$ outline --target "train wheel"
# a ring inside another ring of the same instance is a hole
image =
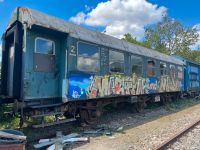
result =
[[[83,109],[81,111],[80,109],[80,114],[81,120],[82,122],[87,124],[90,125],[95,124],[97,121],[97,116],[93,116],[91,111],[93,110],[89,110]]]
[[[139,102],[137,103],[136,104],[135,108],[137,113],[138,111],[139,113],[143,112],[145,106],[145,102]]]

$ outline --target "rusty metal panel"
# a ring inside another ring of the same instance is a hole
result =
[[[41,72],[54,72],[55,68],[55,57],[54,55],[50,55],[35,53],[34,56],[34,71]]]
[[[0,150],[25,150],[25,144],[23,143],[21,144],[14,144],[4,145],[0,145]]]

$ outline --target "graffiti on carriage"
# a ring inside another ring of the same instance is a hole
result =
[[[176,79],[166,75],[159,78],[153,77],[145,78],[139,77],[135,74],[132,75],[132,77],[120,75],[110,75],[100,76],[82,75],[78,74],[80,75],[73,75],[68,78],[69,87],[68,88],[68,95],[69,97],[78,99],[81,98],[94,98],[110,96],[117,95],[132,95],[147,94],[159,92],[176,91],[180,90],[179,83],[180,85],[179,80]]]

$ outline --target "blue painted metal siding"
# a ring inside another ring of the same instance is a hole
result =
[[[197,64],[193,64],[193,63],[187,61],[186,65],[185,78],[185,82],[186,90],[195,90],[199,88],[200,87],[199,82],[200,73],[199,72],[199,66]]]
[[[65,72],[66,52],[65,54],[66,46],[66,39],[61,40],[57,37],[52,36],[49,34],[41,30],[42,31],[38,30],[32,31],[34,30],[29,30],[27,34],[27,40],[26,46],[27,44],[26,50],[24,50],[23,59],[24,57],[23,76],[23,95],[24,99],[34,99],[51,98],[62,97],[63,93],[62,87],[66,89],[67,88],[62,86],[64,85],[66,81],[65,76]],[[55,42],[55,54],[56,52],[55,58],[56,66],[54,72],[38,72],[34,71],[34,67],[33,65],[34,59],[35,39],[35,38],[40,37],[45,38],[51,40]]]
[[[100,45],[96,45],[100,48],[100,64],[101,64],[99,72],[92,73],[85,71],[81,71],[77,70],[77,59],[78,55],[77,53],[78,49],[77,44],[80,40],[70,37],[68,40],[68,66],[67,79],[68,83],[67,84],[67,92],[68,90],[67,97],[71,100],[81,100],[108,97],[127,95],[132,95],[149,94],[167,92],[180,91],[183,86],[182,84],[183,80],[181,82],[177,77],[177,73],[175,78],[170,77],[169,72],[168,75],[160,76],[160,72],[158,69],[160,66],[160,60],[155,60],[156,64],[155,68],[156,76],[152,77],[147,76],[147,59],[152,59],[150,58],[143,57],[143,74],[139,76],[133,73],[132,74],[130,60],[132,54],[127,52],[123,52],[124,56],[125,70],[123,74],[109,72],[109,50],[121,51],[120,50],[109,48]],[[87,46],[83,48],[89,51],[93,51]],[[169,70],[169,64],[167,63],[168,68]],[[95,44],[93,43],[88,43],[89,44]]]

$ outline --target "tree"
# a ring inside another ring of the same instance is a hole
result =
[[[156,50],[169,55],[175,54],[186,51],[190,49],[189,47],[197,42],[199,36],[195,28],[190,27],[186,27],[181,24],[181,23],[166,16],[165,16],[162,21],[157,23],[157,24],[146,27],[145,34],[145,39],[150,45],[150,47]]]
[[[141,41],[143,42],[139,41],[136,41],[138,40],[134,37],[131,37],[133,36],[129,33],[124,34],[124,37],[121,39],[123,40],[134,44],[142,46],[148,48],[150,48],[150,44],[146,41]]]

